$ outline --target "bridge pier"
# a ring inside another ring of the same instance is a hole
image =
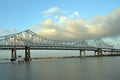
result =
[[[29,47],[25,47],[25,61],[31,61],[30,52],[30,48]]]
[[[98,56],[102,56],[103,54],[102,53],[102,49],[100,48],[98,48]]]
[[[86,57],[85,52],[85,50],[80,50],[80,58],[84,57],[85,58]],[[82,53],[83,51],[83,55],[82,57]]]
[[[97,56],[97,50],[94,51],[94,56]]]
[[[115,51],[114,49],[111,49],[111,55],[114,55]]]
[[[95,56],[102,56],[103,54],[102,49],[101,48],[97,48],[99,49],[95,50]],[[97,54],[96,55],[96,53],[97,53]]]
[[[113,55],[113,49],[111,49],[111,55]]]
[[[119,54],[118,50],[117,52],[116,50],[116,54]]]
[[[14,49],[11,49],[11,61],[16,61],[16,48],[12,48]]]

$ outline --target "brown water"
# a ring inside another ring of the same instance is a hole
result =
[[[77,58],[63,59],[43,60],[33,61],[29,63],[19,64],[9,62],[1,61],[0,62],[0,80],[120,80],[120,57],[103,57],[101,58],[91,58],[81,59]]]

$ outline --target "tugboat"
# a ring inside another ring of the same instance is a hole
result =
[[[16,58],[17,63],[24,63],[24,61],[21,55],[17,56],[17,60]]]
[[[16,61],[16,59],[10,59],[10,61]]]

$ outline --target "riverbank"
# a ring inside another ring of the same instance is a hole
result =
[[[98,55],[100,56],[96,55],[90,55],[79,57],[81,56],[69,56],[57,57],[36,57],[32,58],[33,60],[42,59],[57,59],[70,58],[78,58],[91,57],[110,57],[114,56],[112,57],[116,56],[120,56],[120,54],[109,54],[107,55]],[[1,58],[0,60],[11,60],[8,58]]]
[[[99,55],[94,55],[82,56],[83,57],[77,56],[71,56],[59,57],[45,57],[35,58],[31,58],[34,59],[57,59],[70,58],[83,58],[87,57],[85,58],[90,57],[110,57],[114,56],[112,57],[119,56],[120,56],[120,54],[110,54],[106,55],[101,55],[97,56]]]

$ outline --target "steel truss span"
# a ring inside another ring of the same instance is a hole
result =
[[[16,53],[16,50],[25,50],[25,55],[26,53],[25,59],[26,61],[30,59],[27,58],[30,58],[30,50],[74,50],[89,51],[98,51],[100,54],[100,50],[105,51],[120,51],[119,49],[115,49],[114,46],[114,45],[109,44],[105,42],[102,38],[100,39],[84,40],[71,41],[63,40],[55,40],[49,39],[40,35],[39,35],[35,33],[30,30],[26,30],[15,34],[6,35],[4,36],[0,36],[0,50],[12,50],[12,55],[13,55],[12,58],[16,58],[16,55],[14,56],[13,54],[17,54]]]
[[[77,49],[82,48],[94,48],[92,47],[96,48],[94,47],[99,48],[114,48],[114,46],[106,43],[101,39],[90,40],[82,41],[83,40],[77,41],[71,41],[59,40],[55,40],[49,39],[35,33],[30,30],[27,30],[14,34],[4,36],[0,36],[0,46],[1,50],[3,47],[3,49],[5,48],[7,49],[15,47],[19,49],[24,47],[26,46],[31,47],[42,48],[40,49],[45,48],[49,47],[47,48],[51,49],[49,48],[59,48],[63,49],[62,48],[64,49],[67,48],[65,49],[69,48],[73,48]]]

